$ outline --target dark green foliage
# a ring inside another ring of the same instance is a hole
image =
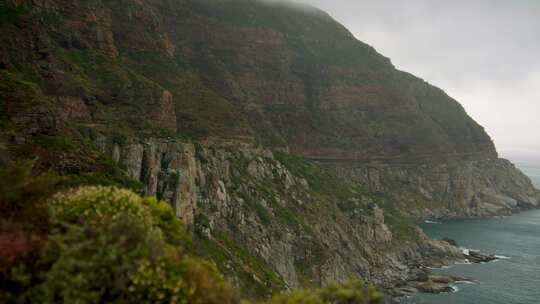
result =
[[[49,203],[49,213],[51,225],[49,240],[40,261],[44,271],[38,272],[26,272],[24,267],[13,270],[10,281],[20,284],[15,289],[3,291],[10,301],[40,303],[60,302],[65,303],[140,303],[144,302],[177,303],[230,303],[234,301],[234,293],[212,266],[205,262],[185,255],[181,251],[188,240],[181,223],[174,215],[168,204],[154,199],[142,199],[132,192],[110,188],[83,188],[58,195]]]
[[[50,165],[57,167],[57,171],[62,178],[60,183],[65,187],[73,187],[87,185],[116,186],[137,191],[142,188],[142,184],[138,181],[128,176],[124,169],[119,164],[115,162],[108,156],[97,150],[91,138],[92,133],[83,132],[75,138],[70,136],[38,136],[34,137],[32,142],[24,147],[20,147],[18,154],[33,153],[37,149],[44,149],[48,153],[39,161],[46,162],[50,162]],[[55,154],[65,155],[68,159],[74,159],[76,165],[71,167],[63,165],[63,160],[55,160]]]
[[[90,303],[104,302],[113,303],[135,303],[148,302],[171,303],[239,303],[235,292],[218,273],[215,266],[191,256],[191,242],[184,231],[183,226],[167,203],[151,198],[144,199],[129,191],[102,187],[91,187],[72,190],[55,195],[44,207],[48,209],[48,218],[41,230],[48,234],[45,241],[35,250],[32,262],[20,260],[6,269],[0,268],[0,277],[4,284],[0,289],[0,301],[18,303],[69,303],[73,302]],[[231,264],[237,269],[245,269],[238,274],[246,286],[248,295],[254,297],[266,297],[284,288],[284,283],[280,276],[236,241],[225,234],[215,232],[216,238],[210,240],[198,232],[196,242],[197,252],[204,252],[204,256],[212,259],[222,266]],[[282,295],[273,299],[271,303],[299,303],[286,301],[303,301],[305,295],[311,294],[309,300],[318,299],[319,303],[340,303],[346,299],[350,303],[376,303],[363,300],[378,298],[376,294],[359,283],[340,285],[332,285],[326,289]],[[19,201],[22,209],[35,208],[30,202],[35,201],[46,203],[45,199],[53,188],[44,189],[35,185],[48,185],[44,176],[34,178],[29,175],[29,165],[1,173],[25,182],[24,188],[18,183],[11,186],[16,190],[2,189],[3,201]],[[7,233],[3,231],[0,235],[0,247],[4,245],[3,240]],[[204,221],[200,214],[197,222],[203,225]],[[5,255],[10,251],[2,250]]]
[[[193,6],[195,11],[216,19],[224,23],[236,26],[262,28],[272,28],[280,32],[288,34],[290,46],[300,53],[299,60],[304,60],[305,66],[325,65],[330,63],[343,65],[361,63],[377,65],[387,65],[388,61],[379,55],[369,46],[351,39],[352,34],[336,22],[327,14],[313,7],[300,6],[293,8],[288,4],[277,3],[273,4],[244,0],[225,2],[219,1],[203,0],[201,1],[194,1]]]
[[[381,303],[383,298],[381,294],[377,292],[372,288],[367,286],[361,281],[357,279],[353,279],[343,284],[330,284],[329,286],[319,289],[293,292],[289,294],[278,295],[271,300],[272,304],[339,304],[372,304]]]
[[[38,136],[34,138],[34,143],[52,152],[56,152],[67,151],[72,150],[76,148],[76,144],[72,138],[64,136]]]
[[[40,8],[4,5],[2,16],[20,16],[14,11],[23,10],[28,24],[23,28],[4,26],[1,30],[2,58],[10,67],[10,72],[49,95],[82,97],[86,100],[95,120],[106,131],[119,130],[128,137],[139,136],[180,137],[190,139],[220,138],[253,141],[268,147],[290,147],[307,154],[314,149],[325,148],[331,151],[345,150],[361,159],[381,159],[412,162],[430,158],[488,153],[494,153],[489,137],[452,99],[413,76],[395,70],[389,60],[379,54],[371,47],[357,40],[342,26],[325,13],[310,7],[295,8],[278,3],[271,4],[250,0],[217,1],[209,0],[173,2],[167,1],[136,2],[135,1],[79,2],[71,6],[53,5]],[[155,124],[152,117],[166,88],[174,97],[179,134],[164,134]],[[269,49],[260,47],[255,43],[256,34],[277,44]],[[24,48],[35,40],[37,52],[27,52]],[[209,33],[228,35],[223,42]],[[98,20],[85,20],[97,11]],[[288,84],[301,89],[290,91]],[[0,85],[9,84],[9,80],[2,79]],[[327,95],[336,89],[338,95]],[[288,67],[278,67],[285,62]]]
[[[415,229],[415,223],[410,219],[401,214],[394,204],[394,199],[383,193],[372,193],[358,185],[337,177],[317,164],[304,158],[283,153],[276,152],[275,157],[291,171],[295,176],[304,177],[307,181],[311,190],[320,195],[322,199],[328,200],[332,202],[343,212],[349,216],[355,217],[360,209],[363,213],[369,208],[364,201],[377,204],[385,210],[385,220],[393,234],[393,237],[398,240],[417,240],[418,235]],[[396,185],[396,187],[405,187],[402,185]],[[285,215],[284,218],[290,218]]]
[[[57,175],[51,173],[41,174],[35,173],[34,166],[34,162],[29,161],[21,162],[8,164],[4,167],[0,169],[0,214],[2,218],[7,219],[15,215],[24,210],[40,209],[35,212],[37,216],[43,210],[39,208],[42,207],[43,201],[48,195],[52,194],[60,180]],[[39,217],[43,218],[44,214]]]
[[[0,96],[0,119],[4,118],[4,117],[6,110],[6,101],[4,96]]]
[[[138,191],[142,188],[142,184],[138,181],[128,176],[124,170],[122,169],[108,157],[100,154],[96,159],[90,160],[89,164],[91,167],[87,170],[63,175],[62,184],[67,187],[73,187],[87,185],[114,186],[130,189],[134,191]]]
[[[194,241],[198,253],[204,257],[213,261],[219,266],[221,271],[227,275],[239,277],[241,285],[241,290],[244,295],[250,298],[264,299],[285,289],[285,284],[281,277],[263,261],[248,251],[246,247],[236,241],[225,233],[217,232],[215,237],[211,239],[202,234],[198,233]]]
[[[317,163],[298,156],[291,155],[286,153],[276,152],[275,155],[276,159],[283,164],[296,176],[302,177],[307,180],[311,190],[330,199],[346,200],[357,195],[366,192],[357,185],[353,185],[342,179],[337,178],[328,171],[320,167]]]
[[[34,271],[39,271],[36,261],[44,242],[44,236],[49,228],[46,200],[56,189],[59,183],[58,177],[51,173],[39,174],[39,169],[35,167],[35,163],[30,161],[10,162],[0,158],[0,281],[4,289],[0,291],[0,302],[4,302],[4,290],[16,291],[20,289],[18,284],[11,284],[9,277],[9,271],[17,265],[22,264]],[[4,153],[0,148],[0,156]]]
[[[24,80],[22,76],[5,70],[0,70],[0,99],[2,102],[4,111],[8,100],[9,99],[18,102],[17,107],[22,108],[42,105],[50,103],[43,95],[39,86],[32,82]]]
[[[6,24],[10,24],[14,23],[19,20],[19,18],[27,12],[26,8],[22,6],[13,7],[10,3],[9,5],[6,0],[2,0],[0,3],[0,25]]]

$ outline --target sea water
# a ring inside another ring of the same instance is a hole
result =
[[[538,189],[540,189],[540,163],[529,161],[519,161],[515,162],[516,166],[523,171],[526,175],[530,177],[533,183],[536,187]]]
[[[521,213],[513,216],[488,219],[445,221],[441,223],[426,224],[422,227],[428,236],[435,239],[446,237],[456,240],[461,247],[472,249],[478,249],[485,253],[490,253],[500,256],[499,260],[484,264],[454,265],[448,269],[434,270],[438,272],[463,276],[476,280],[474,284],[463,283],[454,285],[456,292],[439,294],[418,294],[409,298],[404,298],[401,303],[428,304],[534,304],[540,303],[540,209]],[[530,176],[536,186],[540,189],[540,166],[528,166],[518,163],[518,167]]]

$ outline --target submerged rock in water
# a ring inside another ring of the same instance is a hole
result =
[[[493,261],[498,259],[495,255],[491,254],[484,254],[479,251],[475,250],[468,250],[468,255],[466,254],[463,255],[472,263],[485,263]]]
[[[445,237],[441,240],[444,241],[453,246],[458,247],[459,247],[457,242],[454,240],[450,238],[446,237]]]

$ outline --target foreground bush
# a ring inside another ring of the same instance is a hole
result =
[[[236,300],[232,289],[211,265],[202,260],[190,257],[182,251],[189,243],[180,220],[176,218],[168,204],[150,198],[144,199],[129,191],[114,188],[90,187],[75,190],[55,196],[48,204],[50,229],[49,239],[40,259],[43,271],[39,273],[29,273],[22,267],[13,272],[13,280],[19,284],[17,289],[23,292],[14,293],[11,289],[8,301],[35,303],[203,303],[231,303]]]
[[[48,235],[46,243],[40,251],[38,261],[30,265],[22,263],[17,267],[13,267],[0,285],[0,302],[17,303],[147,303],[224,304],[240,302],[233,288],[226,282],[213,265],[189,254],[190,241],[185,232],[181,221],[176,217],[168,204],[153,198],[143,198],[127,190],[102,187],[86,187],[58,194],[48,201]],[[334,284],[322,289],[296,292],[275,296],[268,304],[370,304],[379,302],[380,295],[357,280],[341,285]]]
[[[31,265],[37,258],[47,238],[48,222],[46,199],[52,194],[58,183],[58,179],[52,174],[39,174],[35,167],[35,163],[30,161],[10,162],[5,158],[0,142],[0,286],[7,280],[6,276],[8,271],[17,264]],[[0,304],[2,301],[2,293],[0,289]]]
[[[325,304],[329,303],[334,304],[371,304],[380,303],[382,300],[382,295],[372,288],[367,286],[362,281],[355,279],[353,279],[343,284],[331,284],[324,288],[313,290],[300,291],[276,296],[272,299],[271,304]]]

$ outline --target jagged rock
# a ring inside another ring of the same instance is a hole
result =
[[[168,91],[164,91],[154,116],[158,127],[168,130],[175,133],[177,132],[177,119],[175,105],[173,99],[173,95]]]
[[[306,180],[295,176],[284,166],[275,160],[254,152],[200,147],[196,149],[192,144],[152,139],[143,143],[133,143],[122,146],[113,145],[108,151],[120,150],[120,163],[124,164],[130,175],[139,179],[145,185],[144,194],[153,195],[168,200],[192,232],[195,227],[197,214],[203,214],[207,220],[207,225],[199,230],[202,235],[213,238],[215,231],[235,226],[244,244],[257,257],[278,273],[284,284],[290,288],[299,287],[300,265],[306,265],[304,270],[314,274],[314,280],[322,283],[337,280],[345,280],[353,274],[358,273],[371,281],[387,284],[405,278],[409,269],[403,262],[403,257],[394,252],[382,255],[376,248],[380,245],[391,244],[394,240],[392,233],[385,222],[383,209],[374,204],[369,207],[369,213],[356,212],[357,221],[343,218],[337,223],[319,217],[310,220],[310,231],[289,212],[284,218],[283,210],[291,210],[293,203],[319,213],[315,206],[303,203],[296,196],[302,197],[310,191]],[[417,251],[409,248],[407,255],[419,257],[437,252],[442,256],[448,257],[447,248],[441,245],[428,245],[430,249]],[[276,188],[266,188],[266,191],[277,191],[270,193],[258,192],[256,184],[268,185],[269,182],[276,182]],[[249,183],[234,184],[239,174],[247,174]],[[244,170],[240,164],[249,159]],[[367,200],[356,200],[356,204],[362,204]],[[293,195],[287,191],[301,191]],[[379,272],[373,268],[387,269]],[[292,221],[284,226],[283,221]],[[281,192],[276,189],[286,190]]]
[[[422,292],[429,293],[436,293],[453,292],[454,290],[452,287],[445,283],[439,283],[431,281],[426,281],[428,282],[419,283],[414,286],[416,289]]]
[[[120,148],[117,144],[113,145],[111,157],[114,162],[118,163],[120,160]],[[137,178],[136,176],[135,178]]]
[[[189,230],[194,224],[194,213],[197,202],[197,190],[196,181],[199,177],[198,165],[195,159],[195,147],[191,144],[187,144],[174,142],[172,143],[152,140],[143,144],[131,144],[121,147],[114,144],[111,150],[113,160],[118,160],[126,169],[128,175],[144,183],[144,194],[152,196],[156,195],[159,197],[169,201],[175,210],[176,214],[183,219]]]
[[[493,255],[489,254],[484,254],[479,251],[475,250],[467,250],[467,254],[463,255],[472,263],[485,263],[497,260],[497,257]]]
[[[458,247],[458,245],[456,241],[450,238],[445,237],[445,238],[442,239],[442,241],[444,241],[453,246]]]
[[[379,191],[392,195],[399,204],[400,209],[411,216],[422,219],[443,218],[481,217],[510,214],[516,211],[540,206],[540,197],[538,192],[531,183],[530,179],[517,169],[506,159],[495,159],[453,161],[449,163],[433,163],[398,165],[344,165],[340,163],[325,163],[325,167],[348,179],[369,187],[374,191]],[[404,186],[395,187],[399,184]]]
[[[392,234],[390,230],[384,222],[384,211],[376,205],[371,206],[372,217],[366,220],[366,227],[365,231],[366,237],[368,241],[384,243],[389,243],[392,239]]]
[[[143,149],[142,145],[138,144],[132,144],[123,148],[120,154],[120,161],[126,168],[128,175],[134,179],[139,180],[141,176],[142,163],[143,155]],[[114,154],[113,157],[117,157]]]

